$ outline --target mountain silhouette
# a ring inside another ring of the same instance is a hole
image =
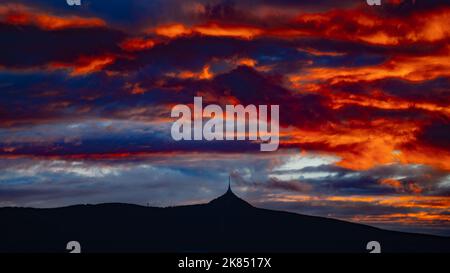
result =
[[[231,186],[229,183],[226,193],[213,200],[208,203],[209,206],[218,209],[223,209],[224,213],[231,212],[241,209],[252,208],[253,208],[253,206],[249,204],[249,203],[235,195],[233,191],[231,190]]]
[[[115,203],[92,205],[79,205],[48,209],[22,208],[0,208],[0,252],[68,252],[65,245],[70,241],[79,241],[82,252],[271,252],[368,252],[365,247],[369,241],[379,241],[382,252],[450,252],[450,238],[446,237],[389,231],[364,225],[326,218],[302,215],[294,213],[257,208],[236,196],[229,187],[225,194],[205,204],[161,208]]]

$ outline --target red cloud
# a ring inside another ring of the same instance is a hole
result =
[[[450,25],[450,8],[442,8],[415,13],[409,16],[397,17],[388,17],[365,8],[339,9],[317,13],[302,13],[292,20],[288,20],[282,25],[274,27],[255,24],[233,24],[220,21],[211,21],[190,26],[180,23],[175,23],[164,25],[149,29],[149,32],[166,37],[173,38],[183,35],[199,34],[209,36],[222,36],[249,39],[260,37],[297,38],[302,37],[319,37],[381,45],[394,45],[445,41],[450,38],[450,30],[446,26]]]
[[[106,26],[106,22],[100,18],[90,17],[88,18],[76,16],[65,16],[67,17],[53,15],[46,12],[34,9],[21,5],[5,5],[4,7],[0,7],[0,21],[10,24],[17,25],[34,25],[45,30],[55,30],[69,28],[101,27]]]
[[[156,43],[155,41],[151,39],[147,39],[139,37],[135,38],[131,38],[127,39],[120,44],[120,46],[123,50],[128,51],[139,51],[149,49],[153,47]]]
[[[49,70],[60,69],[68,69],[71,71],[70,74],[72,76],[77,76],[91,73],[95,72],[100,71],[105,67],[113,63],[116,57],[112,55],[104,55],[100,56],[81,56],[73,62],[67,62],[69,63],[61,62],[54,62],[49,65]]]

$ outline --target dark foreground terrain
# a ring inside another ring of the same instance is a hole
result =
[[[50,209],[16,208],[0,208],[0,252],[68,252],[65,245],[70,241],[77,241],[81,244],[82,252],[368,252],[365,245],[370,241],[378,241],[381,245],[381,252],[450,252],[450,238],[435,236],[388,231],[364,225],[324,218],[256,208],[236,196],[230,191],[207,204],[166,208],[158,208],[124,204],[80,205]]]

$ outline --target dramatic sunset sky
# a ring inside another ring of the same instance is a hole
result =
[[[224,192],[230,174],[235,192],[255,206],[347,220],[398,230],[450,235],[450,1],[422,0],[382,0],[382,6],[368,6],[364,0],[314,1],[288,0],[147,0],[81,0],[82,6],[68,6],[65,0],[1,0],[0,5],[0,206],[52,207],[83,203],[124,202],[156,206],[167,206],[206,202]],[[173,141],[170,134],[171,123],[170,110],[176,103],[193,104],[193,96],[202,96],[205,104],[280,104],[280,146],[277,152],[260,152],[260,143],[246,141]]]

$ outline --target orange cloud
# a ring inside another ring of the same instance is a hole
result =
[[[71,69],[70,76],[78,76],[93,73],[101,70],[108,65],[113,63],[115,61],[115,57],[111,55],[105,55],[103,56],[82,56],[72,63],[55,62],[50,64],[50,69]]]
[[[450,198],[443,196],[406,195],[385,196],[373,195],[347,195],[321,196],[301,194],[297,195],[271,194],[266,201],[291,202],[321,202],[325,201],[338,202],[363,203],[401,208],[409,208],[432,209],[440,210],[441,209],[447,209],[450,205]]]
[[[187,26],[180,23],[176,23],[159,26],[152,31],[159,35],[172,38],[182,35],[189,35],[195,33],[210,36],[223,36],[250,39],[261,36],[284,38],[293,38],[309,36],[322,37],[381,45],[396,45],[410,43],[443,41],[450,38],[450,29],[446,26],[450,25],[450,8],[441,8],[429,11],[418,12],[408,17],[383,17],[365,8],[355,8],[351,9],[338,9],[317,13],[304,13],[300,14],[286,26],[270,27],[262,27],[254,25],[233,25],[220,22],[212,22],[191,26]]]
[[[402,147],[406,143],[414,141],[416,130],[420,129],[419,125],[411,122],[392,122],[392,120],[379,119],[375,119],[370,121],[349,121],[340,125],[334,124],[317,128],[309,129],[305,128],[293,129],[289,132],[289,138],[282,140],[281,144],[289,144],[290,146],[307,147],[313,146],[315,150],[331,153],[341,158],[337,165],[343,167],[356,170],[366,170],[378,165],[393,163],[400,163],[399,153],[403,153]]]
[[[421,187],[415,183],[409,183],[407,187],[410,192],[418,194],[423,192],[423,188]]]
[[[416,136],[423,125],[419,120],[401,121],[390,119],[375,119],[363,123],[356,121],[348,120],[344,123],[310,129],[300,128],[298,133],[293,132],[289,139],[282,142],[290,145],[307,146],[313,145],[316,149],[330,152],[342,158],[336,165],[357,170],[368,169],[378,165],[394,163],[409,164],[422,164],[429,165],[442,170],[450,170],[450,151],[422,145],[416,145]],[[426,111],[436,115],[450,117],[450,107],[443,102],[437,103],[422,101],[413,101],[388,95],[381,90],[374,90],[369,94],[359,94],[352,92],[332,92],[333,85],[348,82],[367,82],[394,77],[410,81],[420,82],[442,77],[450,77],[450,46],[430,56],[393,56],[382,64],[362,67],[309,67],[300,72],[287,75],[288,83],[294,89],[319,93],[328,98],[328,108],[337,111],[346,106],[352,105],[389,110],[407,110],[416,109]],[[404,191],[418,192],[422,190],[409,183],[409,188]],[[339,149],[343,145],[346,149]],[[434,156],[439,153],[439,157]]]
[[[395,213],[379,215],[360,215],[354,216],[349,219],[350,220],[358,222],[363,222],[375,224],[380,224],[384,223],[393,224],[412,224],[416,225],[418,224],[428,226],[439,225],[443,223],[450,223],[450,216],[445,213],[421,212],[416,212],[414,213]]]
[[[443,149],[429,146],[422,144],[416,145],[417,140],[416,135],[421,131],[422,125],[416,121],[407,121],[387,119],[375,119],[370,121],[356,121],[348,120],[341,124],[330,124],[321,126],[317,128],[286,128],[282,130],[281,135],[282,136],[281,145],[288,147],[299,147],[302,149],[310,149],[327,154],[331,154],[337,156],[341,159],[336,165],[353,170],[366,170],[376,166],[395,163],[398,164],[421,164],[431,166],[438,169],[450,171],[450,152]],[[410,187],[410,191],[417,190]]]
[[[395,97],[389,96],[381,92],[375,91],[367,95],[361,95],[344,93],[336,94],[329,94],[328,97],[331,98],[332,104],[329,106],[333,109],[338,109],[346,105],[357,105],[361,106],[377,108],[382,109],[397,110],[418,109],[433,112],[439,113],[450,117],[450,107],[442,106],[433,103],[425,102],[419,102],[421,101],[414,102]]]
[[[133,83],[127,82],[125,85],[125,89],[127,89],[129,90],[131,94],[143,94],[145,93],[145,89],[141,87],[141,84],[139,83]]]
[[[236,63],[239,65],[247,66],[251,67],[255,67],[257,65],[257,61],[253,59],[249,58],[240,58],[242,59],[238,59]]]
[[[127,51],[140,51],[152,48],[155,44],[156,44],[154,40],[150,39],[141,38],[137,37],[139,38],[133,38],[127,39],[120,44],[119,46],[123,49]]]
[[[422,56],[418,57],[400,56],[395,56],[381,64],[372,66],[356,67],[314,67],[306,68],[303,72],[288,75],[288,79],[294,88],[307,88],[307,90],[314,91],[319,87],[315,84],[322,82],[327,82],[331,84],[335,84],[342,82],[370,81],[393,77],[400,78],[411,81],[420,81],[429,80],[438,77],[450,77],[450,48],[447,48],[446,52],[433,56]]]
[[[65,17],[59,17],[48,15],[36,15],[34,18],[38,26],[44,29],[51,30],[70,28],[94,27],[101,27],[107,25],[102,19],[96,18],[84,18],[76,16]]]
[[[440,169],[450,171],[450,151],[448,151],[431,147],[420,146],[412,147],[407,146],[403,149],[401,155],[400,153],[398,157],[400,162],[406,164],[418,164],[416,163],[433,166]]]
[[[307,13],[299,15],[294,21],[297,25],[292,28],[305,35],[325,37],[353,41],[360,41],[373,44],[388,45],[395,45],[407,43],[426,42],[433,42],[450,38],[450,29],[447,27],[450,23],[450,8],[440,8],[430,11],[418,12],[408,17],[396,18],[398,17],[382,17],[365,9],[334,10],[321,13]],[[291,36],[295,36],[298,34],[293,31]]]
[[[261,35],[264,31],[259,28],[246,26],[226,25],[220,25],[216,23],[212,23],[208,24],[202,25],[194,27],[194,31],[203,35],[212,36],[219,36],[235,37],[249,39],[253,38],[253,37]]]
[[[158,35],[173,38],[183,35],[188,35],[192,33],[192,30],[182,24],[178,24],[174,23],[176,24],[171,24],[163,25],[156,27],[153,31]]]
[[[162,25],[155,28],[155,29],[152,31],[158,35],[173,38],[184,35],[197,34],[208,36],[215,36],[219,37],[223,36],[228,37],[234,37],[241,38],[250,39],[263,33],[262,29],[256,27],[236,25],[225,25],[217,23],[211,23],[193,26],[191,27],[182,24],[176,23],[174,24]]]
[[[407,192],[417,194],[419,194],[423,192],[423,188],[415,183],[411,182],[406,183],[405,185],[401,182],[395,179],[391,178],[384,178],[379,181],[380,184],[383,185],[391,187],[395,189],[399,192]]]
[[[177,72],[170,72],[166,74],[166,76],[171,77],[173,77],[183,79],[196,79],[203,80],[210,79],[214,77],[214,75],[210,70],[210,66],[206,64],[200,72],[188,71],[188,70]]]
[[[77,16],[58,16],[42,12],[42,11],[34,9],[21,5],[6,5],[0,9],[0,21],[10,24],[17,25],[35,25],[44,30],[55,30],[69,28],[101,27],[106,26],[106,22],[100,18],[90,17],[89,18]]]
[[[399,181],[395,179],[390,178],[386,178],[381,180],[378,182],[382,185],[386,185],[393,188],[398,189],[402,188],[402,183]]]

